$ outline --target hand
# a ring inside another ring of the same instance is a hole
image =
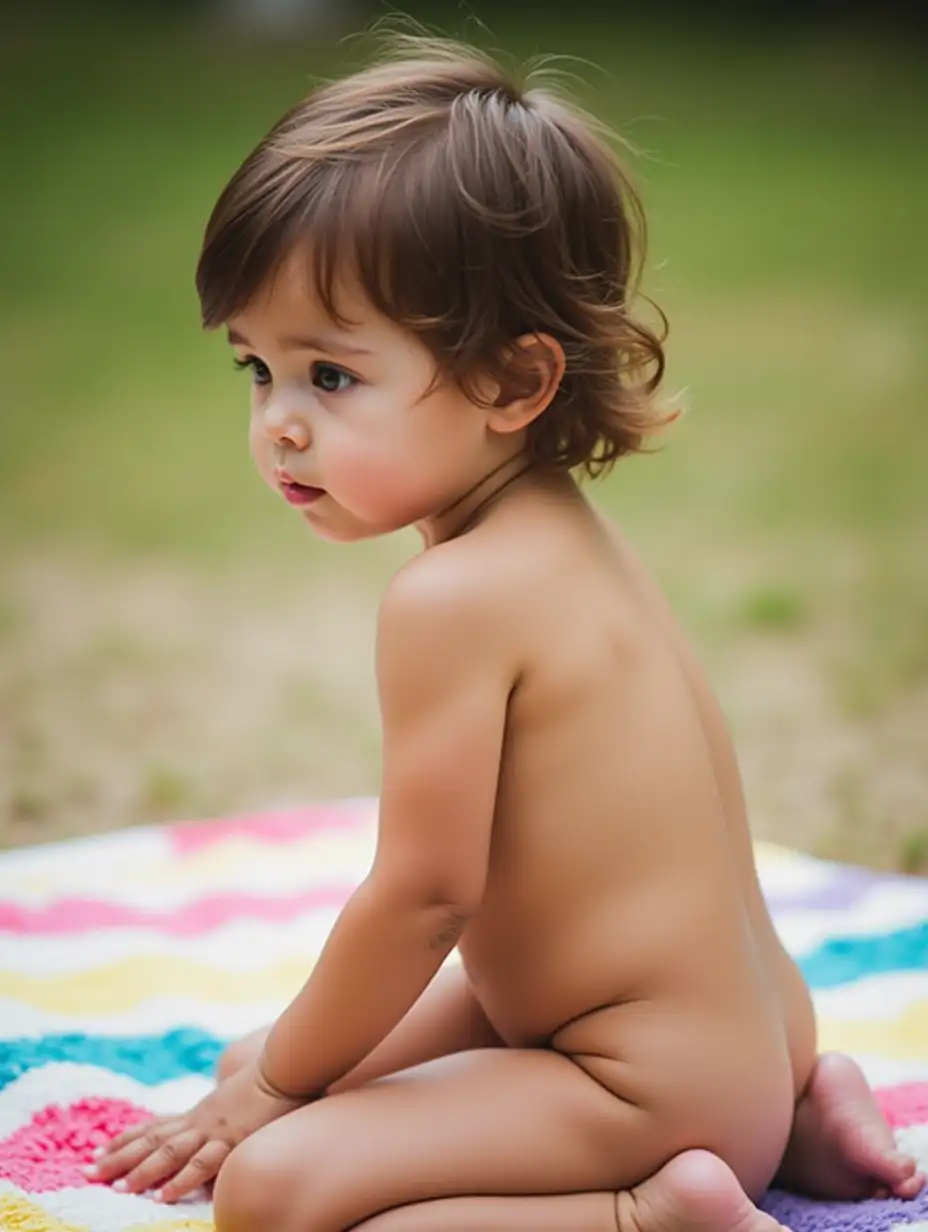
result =
[[[114,1189],[138,1194],[162,1184],[154,1199],[171,1204],[214,1178],[233,1148],[261,1127],[301,1106],[305,1101],[285,1097],[271,1090],[263,1081],[256,1064],[237,1071],[183,1116],[160,1117],[136,1126],[114,1139],[87,1173],[90,1179],[114,1183]]]

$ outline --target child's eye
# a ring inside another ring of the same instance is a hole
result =
[[[358,379],[350,373],[339,367],[325,362],[318,362],[313,365],[312,372],[312,380],[314,385],[325,393],[334,394],[343,392],[357,384]]]
[[[271,383],[271,374],[269,368],[255,356],[247,356],[242,359],[236,358],[232,361],[237,371],[251,370],[253,384],[257,386],[263,386]]]

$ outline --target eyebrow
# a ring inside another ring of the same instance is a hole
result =
[[[370,355],[372,351],[343,342],[327,335],[287,335],[279,340],[281,348],[285,350],[320,350],[331,354]],[[226,330],[229,344],[249,347],[251,343],[239,332],[230,328]]]

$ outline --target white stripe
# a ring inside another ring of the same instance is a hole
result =
[[[96,1185],[78,1188],[70,1188],[36,1194],[25,1193],[8,1182],[0,1180],[0,1196],[11,1194],[18,1196],[58,1219],[86,1228],[90,1232],[122,1232],[133,1225],[185,1219],[210,1220],[212,1212],[211,1204],[203,1200],[182,1202],[170,1206],[160,1205],[145,1196],[116,1193],[108,1186]]]
[[[918,1061],[889,1059],[873,1054],[854,1054],[854,1058],[862,1069],[870,1085],[874,1087],[884,1086],[888,1087],[911,1082],[928,1082],[928,1058]]]
[[[70,936],[66,934],[0,937],[0,970],[36,976],[67,974],[90,970],[129,957],[143,959],[155,955],[180,958],[218,968],[242,972],[259,970],[290,958],[306,957],[308,964],[319,954],[338,915],[336,908],[320,908],[281,923],[244,919],[239,919],[214,931],[194,936],[180,936],[153,929],[102,929]]]
[[[65,872],[74,867],[76,861],[100,859],[104,855],[111,858],[115,855],[125,856],[134,852],[140,854],[146,850],[157,850],[160,854],[170,849],[167,828],[159,826],[139,826],[97,834],[91,834],[54,842],[20,846],[3,852],[0,868],[4,874],[25,875],[32,871],[61,870]]]
[[[164,830],[158,827],[141,827],[102,835],[92,835],[65,841],[4,851],[0,860],[0,897],[16,900],[24,885],[31,877],[60,878],[63,885],[80,885],[85,871],[99,874],[101,864],[110,865],[115,862],[141,861],[142,868],[151,859],[161,860],[170,855],[172,848]]]
[[[916,971],[896,972],[864,977],[858,980],[829,989],[813,990],[816,1008],[820,1017],[837,1020],[861,1019],[874,1021],[893,1020],[915,1002],[928,999],[928,969]]]
[[[882,882],[866,893],[853,907],[843,910],[823,909],[783,909],[773,913],[777,929],[785,945],[795,954],[804,954],[837,937],[851,937],[878,936],[917,925],[928,919],[928,881],[895,886]]]
[[[895,1129],[895,1137],[899,1148],[915,1158],[921,1170],[928,1172],[928,1125],[914,1125]]]
[[[770,865],[761,860],[758,864],[758,873],[761,885],[765,893],[772,896],[779,894],[785,895],[810,894],[829,885],[836,877],[837,871],[834,866],[801,856],[797,858],[774,862]]]
[[[55,1013],[8,999],[0,999],[0,1021],[3,1025],[3,1037],[7,1039],[23,1036],[78,1032],[108,1036],[146,1034],[156,1034],[182,1027],[197,1027],[223,1038],[233,1038],[274,1020],[287,1005],[286,998],[260,1004],[229,1005],[218,1002],[213,1004],[180,998],[164,998],[145,1002],[123,1013],[100,1016]]]
[[[362,880],[369,868],[374,836],[365,830],[354,828],[344,831],[322,831],[291,843],[263,844],[261,840],[238,835],[184,856],[162,849],[157,854],[121,853],[117,858],[98,852],[64,870],[51,874],[39,865],[32,876],[9,876],[0,887],[0,899],[37,911],[60,899],[75,897],[113,904],[122,904],[146,911],[171,911],[185,904],[216,895],[237,894],[260,897],[284,897],[329,887],[350,887]]]

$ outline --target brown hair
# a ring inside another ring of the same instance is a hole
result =
[[[527,450],[535,462],[597,473],[625,454],[639,450],[648,435],[673,417],[657,413],[651,399],[664,371],[663,337],[646,326],[630,314],[643,259],[645,222],[640,202],[596,122],[548,89],[519,89],[492,59],[455,43],[406,37],[398,53],[351,76],[320,88],[282,118],[243,163],[223,191],[209,219],[196,276],[204,326],[212,329],[244,309],[294,251],[305,248],[313,288],[332,319],[344,323],[336,304],[337,285],[350,270],[375,309],[419,336],[435,357],[439,370],[477,399],[476,384],[483,377],[512,383],[512,340],[530,333],[550,333],[565,348],[566,371],[555,399],[528,429]]]

